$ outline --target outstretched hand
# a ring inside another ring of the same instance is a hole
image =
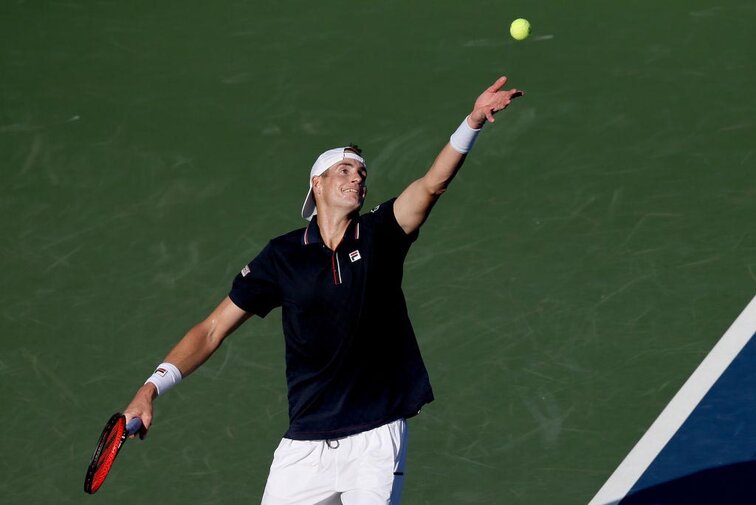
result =
[[[472,111],[469,117],[469,125],[476,129],[482,127],[486,121],[491,122],[495,122],[494,115],[504,109],[516,98],[524,95],[524,91],[516,89],[506,90],[501,90],[507,81],[507,77],[501,76],[477,98]]]

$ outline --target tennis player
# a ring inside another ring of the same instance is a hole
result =
[[[126,418],[141,417],[145,434],[153,420],[153,401],[206,361],[227,336],[253,315],[264,317],[275,307],[281,307],[285,342],[290,425],[275,452],[262,502],[266,505],[358,505],[399,504],[407,445],[407,419],[418,414],[421,408],[434,399],[429,380],[411,325],[401,287],[404,258],[431,210],[457,173],[485,123],[523,93],[517,89],[503,90],[507,77],[501,77],[478,97],[470,114],[464,119],[425,175],[409,185],[401,194],[360,215],[367,190],[368,165],[356,145],[331,149],[318,156],[310,172],[310,186],[301,213],[308,226],[273,239],[235,278],[229,294],[207,318],[188,331],[137,393],[124,412]]]

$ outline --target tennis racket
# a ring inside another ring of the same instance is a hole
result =
[[[103,430],[85,477],[84,488],[86,493],[93,494],[101,487],[111,468],[115,459],[128,436],[136,434],[143,425],[138,417],[131,419],[127,425],[124,414],[116,413],[110,419]]]

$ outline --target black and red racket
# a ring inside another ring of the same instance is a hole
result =
[[[93,494],[101,487],[111,468],[114,461],[125,441],[129,436],[137,433],[143,427],[139,417],[131,419],[127,425],[124,414],[116,413],[110,419],[103,430],[85,477],[84,488],[86,493]]]

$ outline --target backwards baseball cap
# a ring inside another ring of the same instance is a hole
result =
[[[310,172],[309,183],[309,189],[302,208],[301,216],[309,222],[317,212],[314,197],[312,191],[312,177],[321,175],[329,168],[343,159],[354,159],[366,166],[364,159],[358,154],[352,152],[350,147],[341,147],[324,151],[316,160]]]

